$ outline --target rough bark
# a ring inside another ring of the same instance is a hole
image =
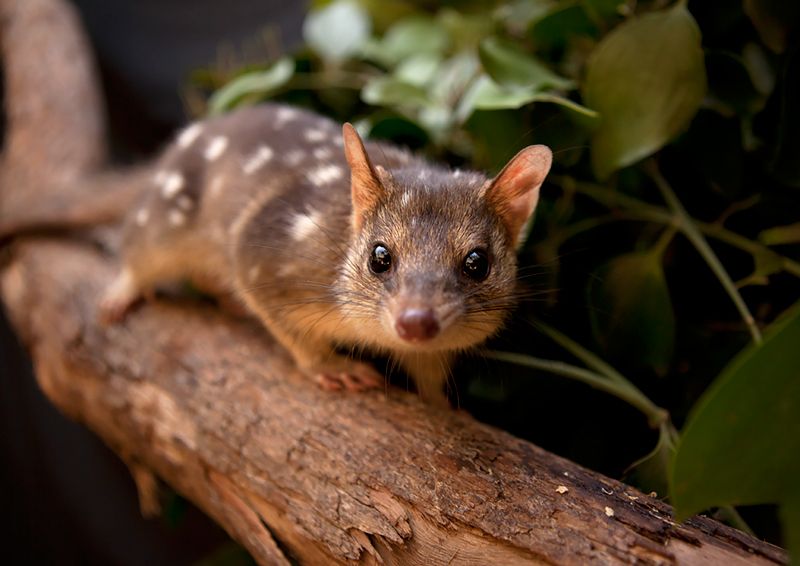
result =
[[[0,48],[3,54],[4,106],[6,120],[3,153],[0,159],[0,239],[27,229],[57,226],[95,224],[117,219],[137,196],[138,191],[132,175],[142,176],[142,171],[126,172],[124,182],[118,172],[100,172],[106,164],[105,117],[93,57],[72,5],[58,0],[0,0]]]
[[[286,564],[288,555],[305,564],[355,563],[420,564],[619,564],[757,564],[786,562],[785,552],[703,517],[676,525],[668,506],[625,485],[592,472],[458,412],[427,408],[412,395],[392,389],[368,394],[340,394],[322,391],[302,376],[263,330],[250,322],[227,317],[210,306],[162,301],[145,305],[120,325],[104,328],[95,323],[98,293],[111,276],[110,262],[85,245],[61,241],[33,240],[18,244],[2,278],[2,295],[11,318],[31,353],[41,387],[60,409],[98,433],[131,467],[145,493],[149,492],[149,469],[212,516],[262,564]]]

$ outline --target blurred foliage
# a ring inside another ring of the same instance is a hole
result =
[[[525,144],[546,143],[554,149],[556,163],[543,194],[534,230],[522,255],[521,277],[539,299],[522,305],[514,326],[493,343],[487,361],[464,366],[458,401],[472,413],[607,474],[627,476],[645,490],[665,492],[671,460],[675,459],[672,496],[680,517],[716,505],[741,528],[746,526],[729,504],[778,504],[787,543],[799,541],[800,346],[796,317],[772,323],[800,297],[800,49],[797,41],[799,3],[768,0],[717,3],[655,0],[510,0],[504,1],[342,0],[316,3],[305,24],[306,48],[294,56],[235,73],[204,72],[202,87],[218,91],[210,100],[209,112],[223,112],[238,105],[273,98],[311,107],[342,121],[351,121],[372,137],[389,139],[450,163],[496,171]],[[780,542],[770,507],[741,510],[759,534]],[[681,441],[677,429],[705,389]]]

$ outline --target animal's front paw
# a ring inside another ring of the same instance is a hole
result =
[[[321,388],[330,391],[343,391],[359,392],[383,387],[385,383],[384,376],[368,364],[347,359],[343,359],[312,370],[315,379]]]

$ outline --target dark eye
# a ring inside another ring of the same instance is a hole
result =
[[[488,276],[490,269],[490,264],[488,255],[483,249],[474,249],[465,256],[462,266],[462,272],[468,277],[476,281],[482,281]]]
[[[369,262],[370,271],[375,274],[383,273],[389,270],[392,264],[392,259],[389,250],[382,244],[376,244],[372,251]]]

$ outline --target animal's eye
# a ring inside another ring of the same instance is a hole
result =
[[[380,274],[390,270],[392,263],[392,258],[390,252],[384,245],[379,243],[374,246],[369,261],[369,267],[371,272],[375,274]]]
[[[481,249],[477,248],[469,252],[463,260],[462,269],[463,274],[476,281],[483,281],[488,276],[490,269],[490,262],[487,252]]]

